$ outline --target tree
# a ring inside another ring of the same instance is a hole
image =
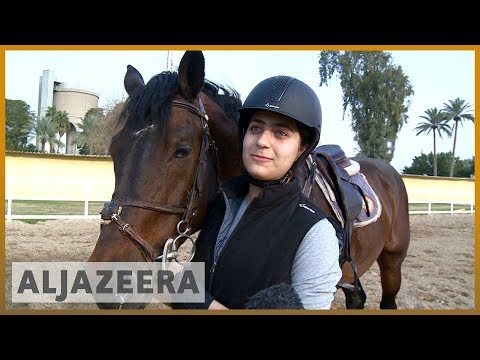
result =
[[[470,158],[472,159],[459,160],[457,157],[455,164],[456,164],[455,169],[454,176],[457,177],[462,177],[469,178],[475,174],[475,157]]]
[[[68,113],[65,111],[61,111],[57,110],[55,106],[51,106],[46,108],[45,117],[51,121],[59,135],[59,139],[63,137],[63,136],[68,130],[70,126],[70,122],[68,117]],[[54,152],[54,148],[52,147],[50,152]],[[68,143],[68,138],[66,142]]]
[[[431,151],[429,154],[422,154],[414,158],[411,166],[405,167],[402,171],[403,174],[428,175],[432,176],[433,172],[434,155]],[[456,177],[469,177],[474,174],[474,158],[465,160],[460,160],[457,156],[456,162],[458,166],[454,175]],[[449,175],[450,163],[451,165],[452,152],[441,152],[437,154],[438,168],[438,176],[442,176],[446,177]]]
[[[42,151],[45,152],[45,146],[47,142],[50,144],[50,149],[53,149],[53,145],[57,145],[59,147],[63,147],[64,145],[60,140],[56,138],[56,133],[57,129],[56,126],[51,119],[45,116],[40,119],[32,122],[31,127],[33,136],[40,142]]]
[[[403,72],[402,68],[393,64],[391,54],[382,51],[322,51],[319,58],[320,86],[326,83],[337,72],[343,92],[343,118],[348,107],[350,107],[351,115],[351,127],[355,134],[354,139],[357,143],[360,150],[358,155],[363,155],[382,159],[389,162],[393,159],[397,135],[403,124],[407,122],[407,113],[409,105],[409,98],[414,92],[408,78]]]
[[[98,113],[94,108],[89,109],[83,118],[81,118],[82,122],[78,126],[82,131],[77,134],[75,141],[79,148],[85,148],[81,152],[85,154],[89,154],[91,152],[88,148],[88,140],[95,132],[95,127],[96,129],[95,123],[97,119]]]
[[[119,102],[113,102],[108,106],[109,110],[107,112],[103,117],[99,118],[95,125],[95,131],[89,139],[89,147],[92,154],[101,155],[105,155],[109,153],[109,148],[112,136],[118,130],[117,125],[119,124],[118,120],[121,113],[124,107],[124,101]]]
[[[70,123],[68,115],[70,115],[65,111],[58,111],[55,115],[54,121],[56,125],[59,134],[59,138],[62,138],[63,136],[68,130],[70,126]]]
[[[419,116],[427,121],[419,123],[414,130],[418,131],[416,135],[417,136],[422,133],[429,134],[431,130],[433,133],[433,152],[434,156],[433,165],[433,176],[437,176],[437,167],[436,144],[436,132],[442,139],[442,133],[446,133],[451,137],[451,128],[447,123],[448,119],[448,115],[444,112],[440,111],[436,108],[430,108],[425,111],[426,115]]]
[[[449,103],[444,103],[443,111],[445,111],[448,115],[448,120],[454,120],[454,135],[453,148],[452,152],[453,154],[451,166],[450,171],[450,177],[453,177],[454,170],[455,164],[455,156],[454,158],[456,148],[457,132],[459,122],[463,124],[461,120],[469,120],[474,122],[474,116],[468,112],[472,105],[469,104],[459,98],[454,99],[456,100],[449,100]]]
[[[23,100],[14,100],[6,99],[5,127],[6,141],[6,149],[9,150],[25,151],[28,147],[28,137],[31,129],[30,125],[35,121],[35,114],[30,110],[30,106]]]
[[[77,145],[82,148],[79,153],[86,154],[105,155],[109,153],[109,146],[113,135],[117,130],[119,116],[120,116],[124,106],[124,101],[113,102],[107,107],[108,111],[104,116],[102,109],[91,109],[89,110],[79,126],[83,131],[77,135]]]

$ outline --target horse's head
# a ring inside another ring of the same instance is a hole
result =
[[[205,216],[208,204],[212,201],[218,189],[219,182],[238,173],[240,158],[236,136],[236,111],[241,104],[237,93],[220,95],[218,90],[227,91],[204,79],[204,57],[200,51],[187,51],[180,62],[178,72],[164,72],[155,76],[145,85],[141,74],[132,66],[128,66],[124,81],[124,85],[129,97],[120,118],[120,130],[113,136],[109,150],[113,160],[115,176],[115,188],[111,200],[102,211],[102,218],[109,223],[103,225],[96,245],[88,260],[90,262],[131,262],[154,261],[160,256],[168,256],[162,253],[166,242],[179,236],[177,247],[199,228]],[[119,304],[98,304],[105,308],[118,308]],[[233,116],[223,109],[230,103]],[[232,99],[226,102],[222,97]]]

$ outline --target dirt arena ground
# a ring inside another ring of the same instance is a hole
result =
[[[475,268],[474,247],[474,214],[438,214],[436,215],[411,215],[411,241],[408,255],[403,264],[403,273],[402,286],[397,298],[398,309],[473,310],[475,305],[474,272]],[[50,309],[75,309],[97,310],[96,306],[92,304],[20,304],[11,302],[11,261],[84,261],[92,251],[99,233],[99,222],[95,220],[54,220],[28,224],[18,221],[6,222],[6,309],[33,309],[37,310]],[[366,309],[378,309],[381,296],[381,288],[378,268],[376,264],[360,279],[367,295]],[[344,309],[344,297],[342,292],[338,291],[331,309]],[[161,305],[149,305],[147,309],[169,309]]]

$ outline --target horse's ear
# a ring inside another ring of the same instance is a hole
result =
[[[136,90],[145,86],[144,81],[142,76],[136,68],[130,65],[127,65],[127,71],[124,78],[124,87],[130,97]]]
[[[202,51],[186,51],[180,62],[178,72],[180,85],[183,96],[189,100],[193,100],[197,96],[201,89],[204,81],[205,73],[205,60]]]

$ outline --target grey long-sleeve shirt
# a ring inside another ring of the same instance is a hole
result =
[[[342,276],[342,274],[339,264],[339,246],[334,227],[327,219],[322,219],[313,226],[306,235],[299,247],[296,254],[292,270],[292,285],[298,294],[303,304],[305,309],[330,309],[336,290],[336,286]]]

